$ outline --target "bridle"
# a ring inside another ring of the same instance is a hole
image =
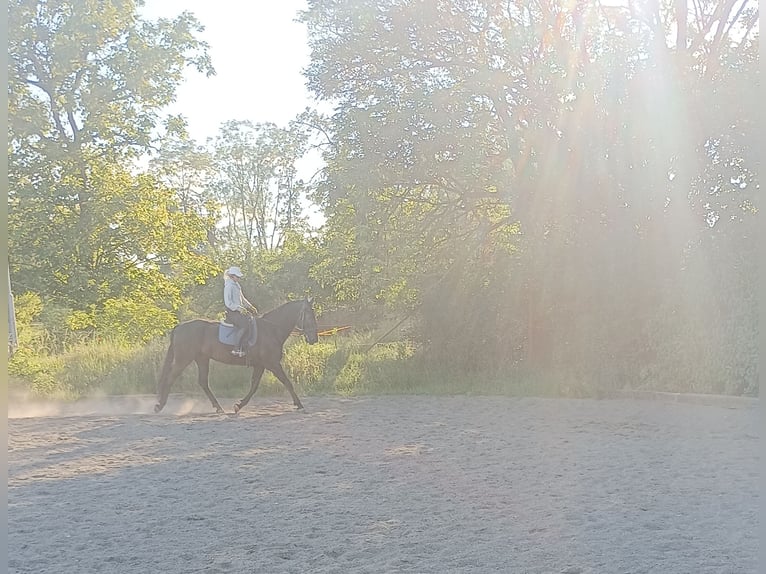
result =
[[[306,337],[305,329],[306,313],[308,308],[310,304],[308,301],[304,300],[301,307],[300,313],[297,320],[295,328]]]

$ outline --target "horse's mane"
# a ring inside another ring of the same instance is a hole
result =
[[[297,303],[302,303],[306,300],[291,300],[263,314],[260,318],[268,320],[276,313],[286,308],[287,307]]]

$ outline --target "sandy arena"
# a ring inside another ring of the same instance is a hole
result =
[[[305,397],[306,413],[295,412],[289,399],[256,398],[237,416],[212,414],[208,401],[172,396],[164,412],[152,415],[153,397],[132,397],[64,406],[34,405],[34,411],[11,405],[9,412],[9,572],[34,574],[335,573],[456,573],[741,574],[757,572],[759,473],[758,409],[751,404],[721,406],[642,400],[577,400],[521,398],[400,396],[350,399]]]

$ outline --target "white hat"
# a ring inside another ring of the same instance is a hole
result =
[[[233,266],[228,269],[227,268],[226,274],[236,276],[240,278],[244,276],[242,272],[239,267],[235,266]]]

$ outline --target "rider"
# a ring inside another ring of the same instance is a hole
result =
[[[246,355],[245,347],[250,333],[251,323],[250,314],[255,315],[258,310],[244,297],[239,281],[244,275],[238,266],[232,266],[224,273],[224,302],[226,309],[226,321],[236,326],[238,330],[236,338],[240,344],[231,351],[233,354],[241,357]]]

